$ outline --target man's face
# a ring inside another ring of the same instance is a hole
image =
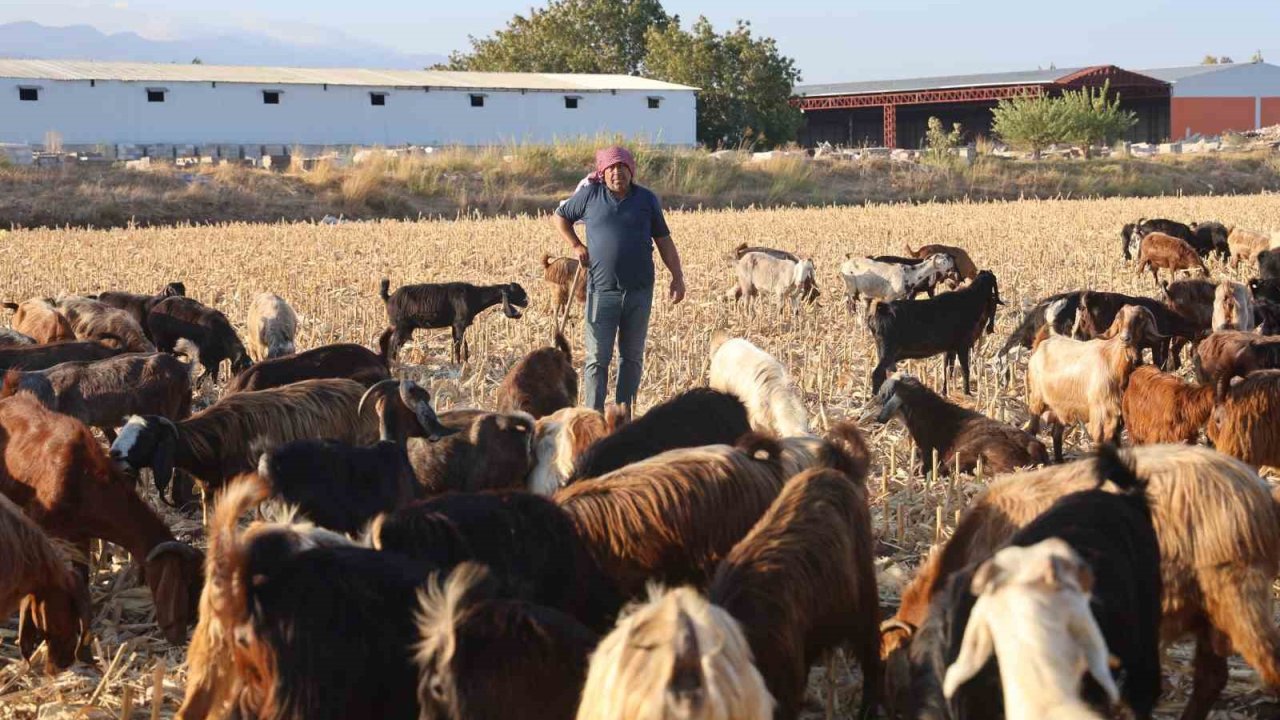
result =
[[[630,169],[624,163],[617,163],[607,168],[604,172],[604,180],[607,188],[612,192],[620,194],[624,193],[629,189],[632,177]]]

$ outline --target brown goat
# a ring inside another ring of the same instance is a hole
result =
[[[31,614],[36,620],[35,629],[46,638],[48,649],[45,661],[45,670],[49,675],[70,666],[75,660],[81,641],[88,629],[89,607],[83,602],[88,593],[70,567],[62,549],[50,541],[43,531],[6,497],[0,493],[0,618],[6,618],[21,608],[24,617]],[[26,660],[30,660],[30,654],[25,651],[33,644],[27,634],[31,629],[24,624],[20,629],[19,644]]]
[[[57,308],[70,322],[77,339],[107,343],[113,341],[118,343],[121,349],[130,352],[156,352],[155,347],[144,332],[142,327],[129,312],[89,298],[73,296],[58,299]]]
[[[1122,415],[1132,444],[1178,443],[1195,444],[1214,406],[1214,390],[1212,385],[1193,385],[1182,380],[1174,374],[1162,372],[1152,366],[1144,366],[1135,369],[1130,376],[1122,399]]]
[[[587,272],[579,273],[577,283],[573,285],[575,272],[578,270],[579,262],[576,258],[562,257],[553,258],[548,254],[544,254],[540,260],[544,269],[544,280],[555,287],[555,308],[564,307],[571,291],[578,303],[585,303],[586,298]]]
[[[529,353],[510,369],[498,389],[496,406],[499,412],[526,412],[536,419],[549,415],[563,408],[576,405],[578,398],[578,377],[573,365],[570,345],[561,332],[555,332],[554,347],[543,347]]]
[[[810,667],[835,648],[848,645],[858,657],[864,676],[861,717],[868,717],[877,705],[881,680],[878,638],[879,597],[875,581],[873,536],[864,478],[852,478],[833,470],[809,470],[788,480],[778,498],[750,532],[719,565],[709,591],[710,601],[726,610],[741,623],[758,667],[778,705],[774,718],[784,720],[798,717],[802,705]]]
[[[1162,638],[1170,642],[1192,632],[1197,640],[1194,689],[1183,720],[1203,720],[1227,681],[1227,649],[1233,647],[1260,673],[1268,687],[1280,687],[1280,635],[1271,612],[1271,585],[1280,567],[1280,508],[1264,480],[1240,461],[1199,446],[1155,445],[1121,451],[1120,456],[1134,465],[1135,474],[1149,478],[1147,493],[1160,546],[1163,593]],[[905,589],[898,613],[882,627],[881,658],[887,658],[886,679],[890,698],[895,687],[907,687],[905,643],[926,618],[930,601],[952,573],[997,551],[1019,530],[1065,494],[1087,489],[1094,484],[1091,459],[1000,478],[972,502],[947,545],[934,550]]]
[[[863,419],[884,423],[896,415],[902,419],[915,443],[920,449],[920,470],[925,471],[936,452],[940,472],[946,474],[956,467],[962,472],[972,472],[980,461],[988,472],[1007,472],[1023,467],[1048,463],[1048,452],[1040,441],[1024,431],[950,402],[932,391],[910,375],[897,373],[882,385]]]
[[[1221,404],[1214,408],[1205,432],[1216,449],[1256,467],[1266,466],[1280,467],[1280,403],[1280,370],[1264,370],[1250,374],[1242,381],[1227,390]]]
[[[1256,262],[1260,253],[1269,249],[1273,245],[1269,234],[1233,226],[1229,231],[1227,242],[1231,252],[1231,267],[1236,268],[1242,260]]]
[[[1230,371],[1240,350],[1261,338],[1254,333],[1232,330],[1227,330],[1212,333],[1197,345],[1193,362],[1197,379],[1202,383],[1217,382],[1222,375]]]
[[[907,242],[905,249],[908,256],[919,259],[924,259],[933,254],[944,254],[950,256],[954,262],[957,273],[961,279],[971,281],[977,277],[978,269],[975,264],[965,250],[959,247],[937,244],[927,244],[913,250]]]
[[[0,401],[0,428],[4,437],[0,467],[0,492],[7,496],[51,536],[67,540],[87,553],[88,541],[95,538],[116,544],[128,551],[143,570],[155,604],[157,621],[166,638],[174,644],[184,643],[200,589],[202,553],[176,540],[170,530],[135,492],[133,481],[115,467],[86,427],[76,419],[50,411],[27,392]]]
[[[31,337],[42,344],[65,342],[75,340],[76,336],[68,319],[57,310],[51,301],[41,298],[32,298],[21,303],[4,302],[2,306],[16,312],[10,324],[13,329]]]
[[[456,432],[433,443],[416,435],[410,438],[407,444],[408,457],[418,482],[431,494],[453,491],[464,492],[505,489],[524,489],[527,476],[534,463],[533,446],[535,420],[526,413],[498,413],[467,409],[442,412],[438,418],[444,426]]]
[[[1141,273],[1150,268],[1157,285],[1161,284],[1157,273],[1161,269],[1169,270],[1172,275],[1178,271],[1200,269],[1205,277],[1209,277],[1209,271],[1203,260],[1186,241],[1158,232],[1153,232],[1142,238],[1137,261],[1137,271]]]

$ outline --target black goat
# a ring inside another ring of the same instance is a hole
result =
[[[87,296],[110,306],[124,310],[132,316],[147,335],[147,338],[152,340],[148,326],[147,319],[152,308],[165,298],[175,296],[185,296],[187,290],[182,282],[171,282],[155,295],[136,294],[122,291],[107,291],[94,296]]]
[[[267,359],[254,364],[234,378],[227,386],[226,394],[267,389],[311,379],[350,379],[369,387],[390,378],[389,359],[386,350],[393,331],[387,328],[379,339],[380,353],[375,353],[359,344],[345,343],[328,345],[287,356]]]
[[[1152,298],[1107,292],[1082,291],[1078,304],[1082,311],[1074,334],[1081,339],[1092,339],[1100,336],[1110,328],[1121,309],[1127,305],[1141,306],[1151,312],[1156,324],[1156,332],[1163,337],[1151,344],[1139,346],[1139,350],[1150,347],[1154,364],[1166,370],[1176,370],[1181,366],[1180,353],[1173,350],[1188,342],[1195,342],[1208,333],[1197,321],[1171,309],[1168,305]]]
[[[296,506],[303,515],[318,525],[339,532],[351,534],[359,532],[378,514],[401,508],[423,493],[415,479],[405,445],[409,432],[405,425],[406,420],[417,425],[414,429],[432,441],[457,432],[441,425],[431,405],[429,393],[411,381],[385,380],[366,390],[357,412],[362,414],[367,399],[377,397],[381,440],[372,446],[362,447],[335,440],[304,439],[287,443],[264,454],[257,472],[270,488],[273,495],[285,503]],[[388,391],[397,384],[399,391],[395,396]]]
[[[1258,254],[1259,274],[1260,279],[1267,280],[1280,278],[1280,249],[1272,249],[1263,251]]]
[[[407,451],[410,463],[419,484],[430,494],[525,488],[527,476],[534,463],[533,443],[536,421],[525,412],[498,413],[472,409],[460,409],[441,413],[439,420],[452,434],[434,443],[423,441],[411,428]]]
[[[696,388],[680,394],[652,408],[642,416],[587,447],[575,462],[573,471],[566,481],[566,485],[582,480],[601,476],[628,464],[640,461],[672,449],[717,444],[731,445],[751,429],[745,407],[737,396],[707,388]]]
[[[871,375],[872,392],[877,392],[890,370],[900,360],[925,358],[945,352],[943,394],[947,392],[949,374],[953,361],[958,359],[963,375],[965,393],[970,394],[969,353],[985,328],[987,333],[993,333],[997,306],[1004,304],[999,295],[997,279],[991,271],[980,271],[970,286],[932,298],[921,300],[904,300],[873,303],[867,322],[876,340],[879,361]]]
[[[1248,281],[1248,287],[1256,300],[1264,300],[1275,303],[1280,303],[1280,278],[1270,279],[1259,279],[1255,278]]]
[[[450,327],[452,332],[452,358],[455,363],[465,360],[469,355],[464,335],[476,316],[485,309],[501,303],[506,317],[514,319],[522,315],[515,307],[527,307],[529,300],[525,291],[519,284],[509,283],[500,285],[480,286],[459,282],[400,286],[394,293],[389,293],[390,281],[384,277],[380,285],[380,296],[386,304],[388,319],[393,331],[386,353],[387,357],[394,359],[402,345],[410,339],[414,330]]]
[[[1221,260],[1225,262],[1230,259],[1231,253],[1227,239],[1229,235],[1229,230],[1224,224],[1214,221],[1191,223],[1191,229],[1195,238],[1192,246],[1198,248],[1204,246],[1211,247]]]
[[[1059,335],[1071,335],[1081,292],[1077,290],[1059,293],[1040,300],[1025,312],[1019,324],[1010,334],[997,355],[1002,356],[1008,355],[1014,347],[1032,348],[1035,338],[1046,322],[1046,312],[1049,307],[1060,300],[1066,300],[1066,304],[1061,307],[1055,317],[1053,330]]]
[[[226,317],[223,313],[184,296],[171,296],[155,304],[148,314],[146,326],[157,348],[162,351],[173,353],[179,340],[186,340],[196,345],[199,363],[204,367],[204,372],[196,382],[197,386],[207,375],[216,383],[219,377],[221,361],[230,360],[232,374],[236,375],[249,367],[251,363],[244,346]]]
[[[1028,547],[1055,536],[1066,542],[1090,567],[1093,580],[1091,609],[1111,652],[1123,668],[1122,696],[1137,718],[1149,718],[1160,693],[1159,632],[1162,587],[1159,548],[1146,496],[1146,482],[1135,475],[1108,445],[1100,450],[1095,467],[1098,488],[1066,495],[1010,539],[1011,546]],[[908,717],[952,718],[997,716],[1003,702],[995,657],[949,701],[943,698],[942,685],[946,670],[960,654],[961,641],[976,599],[970,592],[976,563],[948,577],[945,588],[931,603],[928,619],[913,638],[910,649],[911,687],[905,698]],[[1091,679],[1082,689],[1087,699],[1106,702],[1102,691]],[[1109,479],[1120,491],[1110,492],[1099,489]]]
[[[504,596],[564,611],[600,633],[611,628],[623,601],[612,581],[604,574],[579,535],[565,510],[548,498],[519,491],[475,493],[451,493],[416,503],[376,520],[370,531],[373,547],[424,560],[447,570],[468,560],[487,565]]]

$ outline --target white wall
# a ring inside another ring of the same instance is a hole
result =
[[[0,142],[43,143],[47,131],[57,131],[65,144],[129,143],[204,144],[363,145],[436,144],[487,145],[515,142],[539,143],[602,134],[616,134],[670,145],[690,145],[696,143],[696,103],[693,91],[542,92],[488,91],[483,109],[470,107],[470,91],[339,86],[230,84],[96,81],[19,80],[0,78]],[[18,87],[40,87],[38,102],[20,102]],[[163,87],[168,91],[164,103],[147,103],[147,88]],[[284,91],[279,105],[264,105],[261,91],[268,89]],[[372,106],[368,97],[372,91],[388,93],[385,107]],[[579,96],[578,109],[565,109],[564,96]],[[648,109],[648,96],[662,96],[660,109]]]
[[[1271,97],[1280,96],[1280,67],[1264,63],[1238,63],[1226,69],[1185,78],[1174,83],[1172,89],[1172,97]]]

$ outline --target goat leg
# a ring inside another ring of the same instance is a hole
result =
[[[1191,695],[1179,720],[1205,720],[1228,681],[1228,667],[1227,658],[1219,655],[1214,651],[1211,640],[1212,628],[1204,626],[1197,635],[1193,667],[1194,672]]]
[[[1063,463],[1063,458],[1062,450],[1063,446],[1063,438],[1066,428],[1064,424],[1055,418],[1052,422],[1051,427],[1051,431],[1055,461],[1057,463]]]
[[[964,385],[964,393],[967,395],[972,395],[970,377],[969,350],[965,349],[958,352],[958,358],[963,375]]]

